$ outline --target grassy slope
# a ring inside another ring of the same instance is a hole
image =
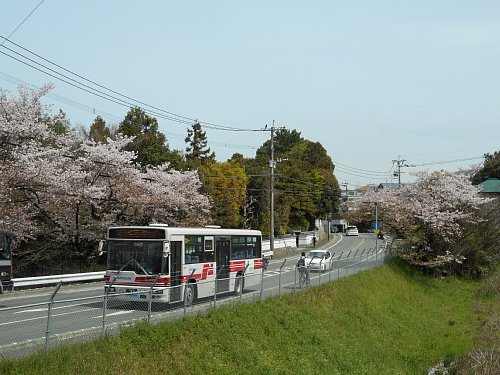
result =
[[[271,299],[264,302],[219,309],[204,316],[156,326],[141,324],[134,330],[125,330],[121,336],[34,356],[16,361],[0,362],[0,374],[232,374],[423,374],[444,355],[449,359],[466,354],[472,346],[478,322],[472,307],[473,292],[478,284],[454,279],[437,280],[424,277],[393,262],[383,267],[369,271],[304,292]]]

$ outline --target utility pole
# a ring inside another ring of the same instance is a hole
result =
[[[271,129],[270,155],[270,160],[269,164],[270,170],[270,250],[273,255],[274,253],[274,170],[276,163],[274,160],[274,133],[275,129],[274,124],[274,119]]]
[[[349,208],[347,203],[348,201],[348,184],[349,183],[345,182],[340,185],[345,186],[345,201],[346,213],[346,217],[348,220],[349,212]]]
[[[347,203],[348,197],[348,184],[349,183],[346,182],[342,183],[342,186],[345,186],[346,196],[345,200]]]
[[[400,159],[396,160],[392,160],[393,164],[396,163],[397,167],[397,171],[394,172],[393,175],[398,177],[398,184],[400,188],[401,186],[401,168],[404,167],[409,167],[408,163],[407,165],[405,159]]]

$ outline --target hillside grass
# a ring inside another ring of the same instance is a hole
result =
[[[119,336],[38,354],[18,360],[3,360],[0,364],[0,374],[258,374],[427,374],[430,367],[443,359],[447,363],[468,353],[479,340],[477,332],[484,323],[484,314],[474,309],[476,282],[452,278],[434,279],[422,275],[393,260],[383,266],[303,292],[269,299],[265,301],[220,308],[201,316],[153,326],[143,323],[132,329],[124,329]]]

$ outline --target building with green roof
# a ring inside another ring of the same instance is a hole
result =
[[[500,179],[496,178],[490,178],[482,182],[477,185],[480,189],[480,193],[485,194],[491,195],[496,195],[500,194]]]

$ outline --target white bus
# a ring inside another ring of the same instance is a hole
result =
[[[135,300],[173,303],[182,301],[189,306],[199,298],[212,296],[216,293],[232,292],[241,293],[245,285],[249,287],[260,283],[262,275],[262,245],[261,232],[256,230],[234,229],[223,229],[215,226],[195,228],[181,227],[169,227],[163,224],[152,224],[148,226],[125,226],[108,228],[107,239],[107,268],[105,276],[105,290],[127,300]]]

